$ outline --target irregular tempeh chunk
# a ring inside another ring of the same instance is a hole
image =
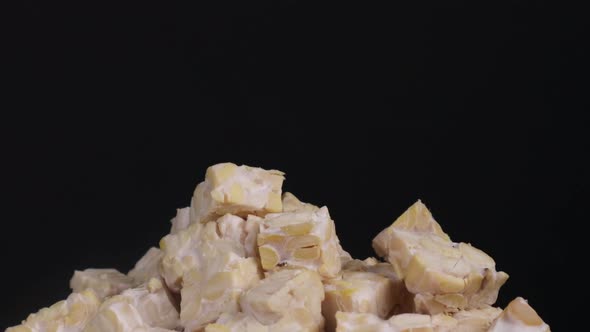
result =
[[[486,332],[490,327],[493,321],[499,316],[502,311],[500,308],[490,307],[480,309],[462,310],[454,314],[453,318],[457,320],[457,326],[452,332]]]
[[[291,192],[287,192],[283,194],[282,202],[283,206],[283,212],[290,212],[301,211],[315,212],[319,210],[319,207],[309,203],[302,202],[295,196]],[[338,239],[337,247],[342,265],[351,260],[352,258],[350,254],[343,249]]]
[[[366,313],[336,312],[335,318],[337,323],[336,332],[388,332],[393,331],[386,320],[384,320],[375,315]]]
[[[81,332],[87,324],[96,314],[100,305],[100,300],[97,294],[91,289],[87,289],[80,292],[70,294],[67,299],[58,302],[47,308],[43,308],[36,313],[30,314],[22,324],[17,326],[7,328],[5,332],[59,332],[63,331],[72,332]]]
[[[319,332],[322,330],[317,325],[314,319],[307,310],[299,308],[294,310],[283,317],[275,323],[268,325],[264,325],[251,316],[244,313],[230,314],[223,314],[216,323],[207,325],[204,332]]]
[[[154,328],[173,329],[178,326],[179,318],[179,314],[161,280],[153,277],[148,283],[138,288],[129,289],[120,294],[108,299],[101,305],[98,313],[89,323],[83,332],[130,332],[142,328]]]
[[[326,331],[334,331],[336,327],[335,315],[337,311],[364,313],[371,313],[376,315],[381,318],[387,318],[394,307],[393,290],[393,284],[391,280],[387,278],[372,272],[350,271],[343,271],[341,278],[337,279],[324,280],[325,298],[322,304],[322,313],[326,321]]]
[[[181,292],[181,322],[187,331],[197,331],[216,320],[224,312],[233,313],[239,310],[238,302],[240,293],[246,290],[258,282],[262,274],[256,259],[252,257],[247,257],[249,251],[254,253],[254,241],[250,250],[245,249],[248,236],[248,222],[237,216],[227,214],[217,220],[205,223],[195,223],[185,230],[164,237],[161,242],[161,247],[165,254],[162,260],[162,273],[170,287]]]
[[[161,265],[161,274],[169,288],[175,292],[179,292],[182,285],[183,274],[202,265],[199,249],[201,245],[201,234],[205,228],[204,224],[198,223],[190,226],[190,227],[175,234],[169,234],[162,238],[159,244],[163,254]]]
[[[289,192],[285,192],[282,197],[282,211],[284,212],[305,211],[314,212],[320,209],[319,207],[312,204],[303,202],[299,200],[296,196]]]
[[[417,311],[426,313],[453,312],[468,308],[481,308],[493,304],[496,300],[499,289],[509,277],[505,272],[495,272],[495,261],[482,251],[464,243],[455,243],[450,240],[422,203],[418,201],[413,205],[389,227],[380,233],[373,241],[373,245],[377,253],[386,257],[398,274],[403,277],[407,288],[412,293],[421,295],[417,300]]]
[[[175,292],[179,292],[182,285],[183,274],[195,269],[202,270],[210,267],[211,271],[216,270],[220,271],[224,269],[223,264],[227,264],[227,255],[244,258],[255,255],[255,244],[249,231],[258,233],[258,224],[252,220],[253,227],[248,227],[249,223],[236,216],[228,214],[215,221],[204,223],[196,223],[181,231],[176,234],[169,234],[160,240],[160,247],[164,253],[161,266],[161,273],[170,289]],[[213,252],[219,255],[214,257]]]
[[[529,305],[527,301],[520,297],[518,297],[510,302],[504,310],[494,322],[488,332],[550,332],[550,327],[542,320],[534,309]]]
[[[324,299],[324,289],[319,275],[314,271],[303,269],[284,269],[271,274],[257,285],[244,293],[239,301],[243,312],[253,317],[263,325],[271,325],[277,323],[286,316],[295,315],[295,319],[299,317],[306,320],[310,317],[312,318],[312,325],[323,330],[324,322],[321,311],[321,303]],[[310,325],[307,323],[301,325]]]
[[[132,278],[134,282],[134,286],[138,286],[147,282],[152,278],[156,278],[159,277],[159,270],[161,261],[163,254],[161,250],[152,246],[144,255],[135,265],[133,269],[129,271],[127,275]]]
[[[393,306],[389,314],[394,314],[409,313],[414,311],[414,294],[412,294],[407,290],[403,280],[395,271],[393,267],[390,263],[380,262],[374,258],[370,257],[362,261],[360,260],[354,259],[346,263],[343,267],[343,271],[363,271],[375,273],[387,278],[391,281],[390,293],[389,298]]]
[[[70,288],[75,292],[80,292],[88,288],[93,289],[99,297],[102,300],[108,297],[121,293],[121,292],[134,286],[134,282],[132,278],[114,269],[88,269],[80,271],[76,270],[70,281]]]
[[[239,166],[231,163],[220,163],[212,166],[207,169],[205,181],[197,185],[192,198],[190,215],[191,223],[204,222],[216,219],[220,216],[229,213],[246,217],[247,214],[264,215],[268,213],[282,211],[281,190],[284,177],[282,172],[275,170],[267,170],[243,165]]]
[[[433,316],[420,314],[403,314],[392,316],[389,320],[384,320],[375,315],[366,313],[351,313],[339,312],[336,314],[337,326],[336,332],[409,332],[413,331],[428,332],[448,332],[455,331],[458,322],[452,317],[441,314]]]
[[[227,255],[222,251],[213,250],[209,252],[219,260],[220,265],[208,267],[201,271],[195,269],[188,272],[184,277],[184,286],[181,291],[181,322],[186,331],[199,331],[208,324],[214,322],[224,313],[237,313],[239,309],[238,301],[242,293],[256,284],[260,279],[261,272],[255,258],[243,258],[236,255]]]
[[[431,316],[420,314],[409,313],[392,316],[388,321],[389,323],[393,327],[395,331],[408,331],[406,332],[415,331],[425,332],[429,331],[436,332],[454,332],[458,322],[452,317],[443,314],[439,314]]]
[[[418,311],[426,312],[430,311],[438,313],[443,312],[444,304],[452,301],[453,295],[440,295],[434,296],[427,294],[416,294],[409,293],[405,287],[404,282],[396,274],[391,264],[380,262],[373,258],[368,258],[363,261],[357,260],[352,260],[342,267],[344,271],[368,271],[376,273],[389,278],[392,282],[392,286],[393,293],[389,296],[395,304],[392,314],[411,313]],[[480,331],[485,332],[502,310],[490,306],[481,309],[461,310],[453,315],[458,324],[455,331],[456,332]],[[422,305],[439,306],[442,308],[436,308],[420,309]]]
[[[266,270],[274,270],[282,266],[301,267],[317,271],[322,277],[331,278],[336,277],[341,268],[341,264],[339,248],[339,242],[336,236],[334,224],[325,206],[315,211],[298,211],[270,214],[265,217],[257,239],[262,268]]]

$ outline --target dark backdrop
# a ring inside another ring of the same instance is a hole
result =
[[[552,8],[542,2],[518,2],[482,9],[455,4],[393,4],[390,8],[305,6],[293,0],[272,4],[209,5],[41,3],[25,2],[9,32],[8,91],[5,107],[21,119],[2,121],[3,196],[1,328],[17,323],[29,313],[65,297],[73,269],[110,266],[126,272],[143,253],[166,233],[176,208],[187,206],[193,190],[210,164],[226,161],[283,170],[288,176],[284,188],[306,201],[330,207],[343,246],[359,259],[372,255],[370,240],[420,197],[454,240],[473,243],[495,258],[498,268],[512,275],[499,296],[500,306],[519,295],[525,297],[557,332],[575,324],[565,311],[575,310],[571,301],[583,279],[578,265],[568,265],[585,244],[573,240],[587,220],[583,213],[588,192],[586,121],[575,113],[588,110],[586,77],[585,22],[581,11]]]

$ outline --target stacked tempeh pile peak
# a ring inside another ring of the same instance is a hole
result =
[[[302,202],[290,193],[282,193],[283,172],[224,163],[209,167],[204,181],[196,187],[190,207],[178,209],[169,234],[163,237],[158,248],[150,248],[127,275],[112,269],[90,269],[75,272],[70,283],[73,292],[68,298],[29,316],[21,325],[9,328],[7,332],[162,332],[170,331],[245,332],[351,331],[378,332],[426,331],[493,332],[529,331],[548,332],[549,328],[523,298],[517,298],[503,310],[493,307],[500,288],[509,277],[506,273],[496,271],[494,259],[469,244],[452,242],[422,202],[416,202],[389,227],[377,235],[373,241],[375,252],[386,261],[374,258],[354,259],[341,247],[328,209]]]

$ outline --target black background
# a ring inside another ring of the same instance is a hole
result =
[[[573,239],[587,221],[583,209],[588,197],[587,124],[580,111],[588,111],[586,74],[585,21],[580,10],[550,7],[548,3],[518,1],[491,8],[477,8],[455,3],[390,4],[388,8],[341,4],[337,6],[307,6],[297,1],[206,5],[131,3],[120,4],[40,3],[24,1],[7,33],[9,56],[5,107],[19,118],[2,121],[3,178],[2,266],[3,284],[0,327],[16,324],[28,314],[67,296],[69,280],[75,268],[112,267],[125,271],[166,233],[176,208],[187,206],[195,186],[202,179],[207,166],[226,161],[283,170],[288,174],[284,189],[309,202],[330,207],[342,245],[357,258],[373,255],[369,241],[420,197],[454,240],[469,242],[489,253],[510,277],[497,302],[503,306],[516,296],[525,296],[556,332],[576,325],[567,314],[584,276],[568,263],[584,244]]]

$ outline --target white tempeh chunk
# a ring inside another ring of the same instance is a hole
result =
[[[278,322],[268,325],[264,325],[251,316],[244,313],[230,314],[223,314],[216,323],[206,325],[205,332],[318,332],[322,331],[308,311],[300,308],[294,310],[287,315],[281,318]]]
[[[502,311],[500,308],[490,307],[480,309],[462,310],[454,314],[453,316],[457,321],[457,326],[453,332],[486,332],[489,328],[494,320],[499,316]]]
[[[253,240],[249,250],[245,249],[248,236],[248,222],[237,216],[226,214],[217,220],[204,223],[196,223],[177,233],[168,235],[161,240],[160,245],[164,253],[162,261],[162,274],[170,288],[181,293],[181,323],[187,331],[197,331],[203,328],[208,324],[215,322],[223,312],[232,313],[239,311],[238,300],[241,293],[256,284],[262,275],[257,259],[253,257],[248,257],[248,252],[255,253]],[[256,223],[252,229],[259,230]]]
[[[393,288],[393,284],[391,280],[378,274],[372,272],[350,271],[343,271],[340,279],[336,279],[324,280],[325,298],[322,304],[322,313],[326,320],[326,331],[334,331],[336,326],[335,314],[339,311],[347,312],[366,313],[374,314],[383,319],[389,317],[394,307]]]
[[[499,289],[509,277],[505,272],[496,272],[494,260],[482,251],[473,247],[469,244],[452,242],[432,216],[424,204],[418,201],[405,212],[389,227],[381,232],[372,242],[377,253],[385,257],[404,280],[408,290],[417,296],[416,310],[423,313],[454,312],[462,309],[481,308],[491,305],[496,301]]]
[[[323,330],[324,322],[321,311],[321,303],[324,298],[324,289],[319,275],[314,271],[303,269],[284,269],[274,273],[263,279],[260,283],[243,294],[240,301],[240,305],[244,313],[248,314],[264,325],[271,325],[280,321],[285,317],[291,315],[296,315],[293,317],[303,319],[307,322],[311,317],[312,325]]]
[[[527,301],[520,297],[518,297],[508,304],[508,305],[495,321],[489,330],[489,332],[550,332],[550,327],[542,320],[534,309],[529,305]]]
[[[175,234],[182,230],[187,229],[190,224],[190,207],[184,207],[186,208],[177,209],[177,213],[175,217],[171,220],[171,225],[172,223],[170,234]]]
[[[157,278],[160,276],[159,271],[160,265],[163,255],[162,251],[159,248],[151,247],[144,255],[135,265],[133,269],[129,271],[127,275],[132,278],[134,282],[134,286],[138,286],[147,282],[152,278]]]
[[[98,314],[90,321],[84,332],[131,332],[137,329],[143,328],[147,329],[152,328],[175,329],[179,324],[179,315],[165,287],[160,279],[152,278],[148,283],[140,287],[126,290],[121,294],[108,299],[100,306]]]
[[[267,170],[243,165],[239,166],[231,163],[220,163],[212,166],[207,169],[205,180],[196,186],[191,203],[190,223],[204,222],[216,219],[220,216],[229,213],[245,217],[247,214],[262,215],[269,213],[282,211],[281,190],[284,177],[282,172],[275,170]]]
[[[317,271],[323,278],[331,278],[336,277],[341,268],[341,262],[339,248],[339,242],[336,236],[334,223],[326,207],[314,211],[300,210],[288,212],[268,214],[264,219],[257,240],[261,263],[263,269],[269,271],[275,270],[285,266],[290,267],[300,267]]]
[[[85,289],[90,288],[94,290],[101,300],[119,293],[134,286],[134,282],[132,278],[114,269],[88,269],[81,271],[75,271],[73,276],[70,281],[70,288],[75,292],[80,292]]]
[[[58,302],[47,308],[43,308],[36,313],[30,314],[24,322],[20,325],[7,328],[5,332],[79,332],[83,330],[88,323],[96,314],[100,305],[100,300],[97,294],[91,289],[87,289],[77,293],[73,293],[69,295],[67,299]]]
[[[161,268],[161,273],[170,289],[175,292],[179,292],[182,286],[182,279],[184,274],[192,270],[222,271],[229,260],[243,259],[256,255],[255,244],[253,238],[258,231],[259,225],[254,221],[246,222],[238,216],[227,214],[215,221],[193,224],[186,229],[166,236],[160,241],[160,247],[163,253]],[[252,236],[249,232],[256,233]]]
[[[375,315],[367,313],[353,313],[339,312],[336,314],[337,326],[336,332],[413,332],[454,332],[458,322],[452,317],[442,314],[432,316],[428,315],[410,313],[406,314],[395,315],[387,320],[382,319]]]

